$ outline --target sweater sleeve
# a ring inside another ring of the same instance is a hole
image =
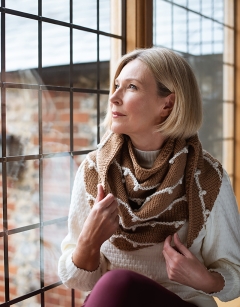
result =
[[[74,183],[73,188],[70,207],[68,219],[68,233],[62,242],[61,247],[62,254],[59,260],[58,267],[58,273],[60,278],[65,285],[70,288],[73,288],[84,291],[90,291],[98,280],[106,271],[106,261],[105,257],[101,253],[99,267],[95,271],[91,272],[81,269],[76,267],[72,261],[72,255],[77,243],[78,237],[83,227],[83,225],[90,211],[90,208],[87,202],[84,181],[83,169],[84,161],[79,168],[76,175]]]
[[[240,296],[240,219],[236,201],[229,178],[226,172],[224,170],[221,189],[206,225],[206,234],[203,245],[202,252],[203,257],[206,266],[209,270],[218,272],[222,275],[225,281],[225,287],[219,292],[210,295],[218,298],[222,301],[227,301],[232,300]]]

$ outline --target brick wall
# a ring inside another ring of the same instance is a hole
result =
[[[41,276],[43,277],[45,287],[59,281],[57,273],[57,264],[60,254],[60,244],[67,232],[67,223],[64,221],[58,224],[50,223],[44,226],[42,233],[38,226],[34,229],[10,234],[8,238],[9,284],[10,300],[39,289]],[[39,223],[40,202],[39,177],[39,159],[8,163],[7,192],[8,230]],[[39,154],[38,101],[38,91],[33,89],[21,89],[7,89],[6,101],[7,112],[6,116],[8,141],[8,154],[13,156],[18,155],[28,155]],[[70,180],[71,156],[67,154],[63,157],[50,157],[43,160],[43,169],[42,178],[43,182],[42,205],[41,211],[44,223],[68,215],[71,191]],[[43,153],[70,152],[70,96],[68,92],[60,91],[43,91],[42,100],[42,109]],[[97,142],[96,138],[97,132],[97,94],[74,93],[73,108],[74,151],[79,151],[85,149],[95,149]],[[47,291],[44,295],[45,306],[49,307],[60,306],[66,307],[71,305],[71,290],[62,285]],[[31,71],[13,72],[8,78],[11,82],[37,84],[36,74]],[[0,304],[5,301],[3,238],[0,237]],[[40,295],[36,295],[13,306],[40,306]],[[85,156],[74,156],[73,170],[74,174]],[[86,295],[76,290],[75,295],[76,307],[80,305]],[[108,98],[107,95],[101,95],[101,114],[103,117]],[[48,67],[49,73],[43,73],[46,77],[45,84],[51,84],[51,80],[46,79],[54,73],[54,67],[50,71]],[[105,77],[100,80],[106,89],[108,85],[108,72],[106,69]],[[61,74],[54,76],[55,83],[58,77],[60,85],[67,86],[69,85],[62,83]],[[41,252],[43,256],[43,271],[40,273],[40,256]],[[2,220],[2,198],[1,196],[0,207],[0,221]],[[43,240],[43,250],[40,249],[40,239],[41,235]],[[0,179],[0,195],[2,196],[2,186]],[[0,223],[0,231],[4,230],[1,221]]]

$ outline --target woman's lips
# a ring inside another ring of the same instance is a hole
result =
[[[125,115],[119,112],[112,112],[112,115],[114,118],[122,116],[126,116]]]

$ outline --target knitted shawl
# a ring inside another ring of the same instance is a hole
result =
[[[168,139],[163,146],[151,169],[142,168],[138,163],[135,156],[131,141],[126,135],[120,135],[110,132],[106,132],[97,150],[88,154],[84,166],[84,179],[89,205],[93,207],[97,194],[97,184],[102,183],[106,195],[111,192],[116,198],[119,204],[119,228],[109,240],[119,249],[129,251],[139,249],[157,244],[164,241],[167,236],[176,233],[188,220],[189,224],[187,240],[187,247],[191,246],[193,242],[205,224],[220,190],[223,170],[221,164],[208,153],[203,150],[197,134],[187,140],[181,139]]]

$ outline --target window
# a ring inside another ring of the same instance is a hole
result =
[[[60,243],[67,232],[67,218],[73,181],[77,168],[87,153],[95,148],[101,136],[100,124],[103,117],[108,98],[109,76],[115,61],[125,50],[125,0],[118,0],[113,2],[109,0],[46,0],[30,1],[1,0],[1,151],[0,155],[1,175],[0,191],[1,195],[0,210],[0,304],[6,306],[79,306],[84,298],[84,294],[67,288],[61,284],[57,275],[57,264],[60,253]]]
[[[196,75],[203,99],[204,119],[203,125],[200,131],[200,137],[204,148],[221,161],[232,179],[234,174],[234,75],[234,5],[233,0],[196,0],[192,1],[184,0],[154,0],[153,37],[153,42],[155,46],[161,46],[169,48],[183,55],[191,65]]]

